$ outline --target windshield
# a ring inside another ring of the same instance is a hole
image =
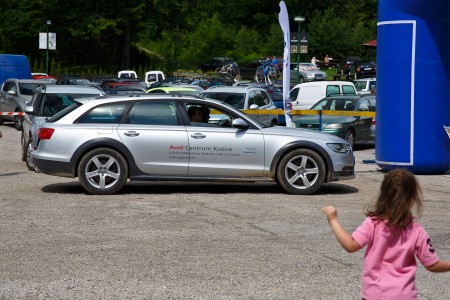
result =
[[[25,95],[31,96],[34,94],[34,90],[43,83],[21,83],[19,84],[20,94]]]
[[[233,93],[215,92],[217,93],[211,92],[207,92],[209,93],[204,93],[200,94],[201,97],[206,98],[214,99],[225,103],[228,104],[237,109],[244,109],[245,105],[245,93]]]

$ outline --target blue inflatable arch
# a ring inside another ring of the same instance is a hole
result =
[[[384,170],[402,167],[406,168],[417,174],[436,174],[443,173],[450,169],[450,140],[444,128],[450,124],[450,10],[446,0],[378,0],[378,6],[377,87],[376,162]]]

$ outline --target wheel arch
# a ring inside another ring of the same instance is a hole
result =
[[[329,182],[332,174],[333,174],[334,170],[333,164],[331,158],[327,152],[323,148],[316,144],[312,142],[306,141],[298,141],[296,142],[292,142],[286,145],[279,150],[274,157],[271,163],[270,169],[270,173],[276,178],[276,171],[281,160],[286,154],[293,150],[300,149],[308,149],[313,151],[317,153],[323,160],[325,164],[326,171],[325,182]]]
[[[138,172],[138,168],[132,155],[128,148],[118,141],[114,139],[110,138],[98,138],[89,141],[83,144],[76,150],[72,156],[70,163],[73,169],[73,174],[78,178],[78,167],[82,157],[87,153],[92,150],[98,148],[108,148],[116,151],[122,155],[125,159],[128,165],[129,173],[127,177],[131,177],[131,174]]]

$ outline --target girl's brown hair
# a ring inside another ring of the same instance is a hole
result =
[[[378,197],[374,205],[367,210],[366,215],[381,220],[386,220],[388,225],[404,228],[413,221],[411,209],[415,204],[418,215],[419,217],[422,213],[423,209],[422,198],[422,190],[415,176],[409,170],[403,169],[395,169],[385,174]]]

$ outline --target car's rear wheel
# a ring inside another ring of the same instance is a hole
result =
[[[35,170],[34,165],[31,160],[31,155],[34,151],[34,146],[33,148],[32,142],[30,139],[27,143],[25,150],[25,160],[28,170],[33,171]]]
[[[80,161],[78,168],[78,174],[79,180],[84,189],[93,194],[100,195],[107,195],[116,193],[124,187],[128,177],[128,166],[124,157],[116,151],[108,148],[98,148],[91,151],[84,155]]]
[[[351,144],[352,148],[354,148],[355,144],[355,134],[353,130],[351,129],[349,129],[345,134],[344,139]]]
[[[279,183],[285,191],[291,194],[304,195],[314,194],[321,186],[324,182],[326,169],[322,157],[312,150],[306,149],[297,149],[290,152],[283,157],[278,165],[277,174],[278,181]]]

